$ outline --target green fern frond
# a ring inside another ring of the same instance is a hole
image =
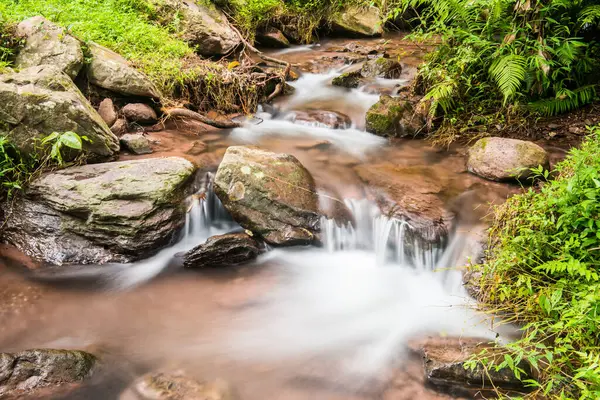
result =
[[[529,107],[534,111],[547,116],[552,116],[568,112],[574,110],[590,103],[596,98],[596,85],[589,85],[573,90],[573,91],[564,89],[557,92],[556,98],[550,99],[545,99],[530,103]]]
[[[453,95],[457,86],[456,82],[452,80],[448,80],[435,85],[424,96],[423,100],[433,100],[429,112],[430,118],[434,118],[440,106],[446,114],[451,109],[454,103]]]
[[[579,15],[579,23],[582,27],[587,24],[595,24],[600,23],[600,5],[592,5],[588,6],[581,11]]]
[[[521,55],[511,54],[495,60],[489,70],[489,74],[496,84],[504,97],[504,104],[516,94],[521,85],[524,81],[526,76],[526,65],[527,59]]]

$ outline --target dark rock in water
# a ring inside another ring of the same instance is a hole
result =
[[[380,57],[375,59],[367,61],[362,67],[360,72],[363,78],[375,78],[396,79],[400,78],[402,71],[402,65],[396,60],[384,57]]]
[[[328,49],[329,51],[344,52],[349,52],[356,53],[362,55],[374,55],[384,50],[378,46],[365,46],[359,43],[355,42],[351,42],[340,48]]]
[[[109,98],[105,98],[100,104],[98,108],[98,113],[110,128],[114,125],[117,120],[118,116],[114,106],[113,101]]]
[[[532,142],[514,139],[494,137],[480,139],[469,149],[467,165],[469,172],[473,173],[487,179],[497,181],[524,180],[528,179],[532,174],[531,169],[541,166],[546,169],[550,167],[548,153],[543,148]]]
[[[97,361],[96,357],[84,351],[43,349],[35,349],[14,353],[0,353],[0,397],[22,394],[45,387],[61,385],[81,381],[90,376]]]
[[[265,32],[259,33],[256,39],[259,44],[266,47],[279,48],[286,48],[290,47],[290,43],[283,33],[279,30],[275,28],[270,28]]]
[[[171,242],[185,222],[183,200],[187,184],[195,169],[188,160],[172,157],[78,166],[46,174],[32,182],[24,197],[15,202],[10,210],[3,238],[31,257],[53,264],[100,264],[110,262],[127,262],[146,257]]]
[[[349,88],[356,88],[360,86],[364,82],[361,73],[362,65],[357,64],[352,66],[343,73],[332,80],[332,85],[337,86]]]
[[[153,108],[145,104],[141,103],[134,103],[128,104],[120,110],[129,122],[134,122],[144,124],[148,124],[155,123],[158,118],[156,113]]]
[[[323,127],[333,129],[345,129],[351,127],[352,123],[351,118],[343,114],[331,111],[321,110],[310,110],[306,111],[295,111],[288,117],[297,124],[312,126]]]
[[[273,153],[250,147],[234,146],[229,147],[218,169],[214,184],[216,194],[236,222],[271,244],[284,245],[309,244],[315,239],[315,235],[319,230],[318,198],[313,178],[303,165],[292,155]]]
[[[334,33],[341,35],[353,37],[377,37],[383,35],[383,23],[380,11],[377,7],[370,7],[366,8],[362,7],[352,6],[347,8],[344,12],[334,16],[331,26]]]
[[[54,66],[66,74],[71,78],[75,78],[84,64],[84,55],[79,40],[70,35],[62,28],[54,24],[41,16],[37,16],[21,21],[17,27],[17,35],[24,38],[24,46],[19,52],[15,60],[15,66],[20,69],[25,69],[31,67],[45,65],[50,65]]]
[[[422,354],[424,361],[424,367],[427,381],[434,386],[455,392],[461,392],[484,389],[493,390],[492,381],[494,386],[500,389],[507,389],[524,390],[524,383],[518,379],[510,369],[504,368],[497,371],[493,368],[485,369],[483,365],[478,363],[474,369],[465,369],[465,363],[474,355],[484,350],[488,352],[488,357],[503,360],[504,351],[500,348],[496,348],[485,339],[467,338],[449,338],[432,338],[417,345],[418,349]],[[528,363],[522,361],[518,366],[526,372],[521,375],[521,379],[530,379],[531,369]]]
[[[120,395],[119,400],[235,400],[238,398],[233,389],[228,383],[222,380],[218,379],[211,382],[201,382],[187,375],[181,371],[173,372],[156,372],[148,374],[139,378],[128,388]]]
[[[20,72],[0,74],[0,125],[4,129],[9,140],[23,153],[36,152],[35,139],[41,140],[54,132],[63,132],[72,131],[89,139],[83,142],[83,148],[91,159],[109,159],[115,156],[119,149],[118,139],[110,130],[101,117],[66,74],[54,66],[42,65],[21,70]]]
[[[121,144],[127,149],[133,153],[138,155],[145,154],[149,154],[153,152],[150,146],[150,142],[146,137],[141,134],[124,134],[120,139]]]
[[[412,102],[389,96],[383,94],[378,102],[369,109],[366,116],[366,130],[379,136],[400,137],[413,137],[426,132],[426,115],[421,107],[415,107]]]
[[[398,166],[391,163],[382,163],[373,165],[360,165],[356,167],[357,173],[370,189],[383,214],[391,217],[407,221],[412,227],[409,233],[428,243],[436,243],[444,240],[450,230],[453,216],[446,208],[439,195],[444,191],[444,179],[436,174],[435,170],[427,167],[420,168],[404,167]]]
[[[259,242],[244,232],[221,235],[211,237],[203,244],[189,251],[184,257],[184,266],[188,268],[201,268],[224,267],[238,265],[255,259],[261,251]]]
[[[91,57],[90,63],[87,66],[87,77],[89,82],[102,88],[128,96],[137,96],[155,98],[160,97],[159,91],[146,75],[132,66],[125,58],[109,49],[92,42],[88,42],[88,47]]]

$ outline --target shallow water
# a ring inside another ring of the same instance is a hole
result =
[[[294,154],[315,177],[324,209],[340,207],[353,216],[354,227],[324,220],[323,246],[269,251],[253,264],[221,271],[183,271],[176,254],[203,242],[207,237],[236,228],[213,202],[210,192],[206,200],[192,197],[186,227],[180,242],[152,258],[132,265],[115,265],[72,270],[65,274],[32,281],[18,267],[28,261],[7,247],[1,248],[5,265],[0,264],[0,301],[0,349],[10,351],[34,347],[93,348],[110,362],[111,370],[64,398],[117,398],[126,385],[142,372],[166,366],[182,367],[202,380],[220,377],[232,382],[243,399],[433,399],[448,398],[424,388],[417,364],[405,347],[409,340],[427,335],[477,336],[493,339],[497,333],[485,318],[473,311],[462,284],[460,267],[478,252],[477,241],[484,226],[479,221],[487,212],[487,201],[500,201],[515,189],[486,182],[466,173],[463,148],[437,149],[422,141],[400,140],[388,141],[364,132],[364,113],[377,99],[372,87],[350,90],[331,87],[330,80],[339,73],[338,69],[320,74],[305,74],[295,83],[295,94],[266,109],[243,127],[229,132],[181,125],[149,136],[159,141],[152,156],[180,155],[213,172],[229,144],[254,144],[270,150]],[[426,189],[455,215],[451,234],[440,243],[427,244],[410,239],[411,225],[382,217],[369,192],[371,188],[358,171],[377,167],[396,171],[392,182],[407,191],[418,190],[423,182],[435,182],[436,190]],[[296,124],[287,119],[289,112],[314,109],[339,112],[351,118],[352,128],[334,129]],[[324,45],[280,54],[300,61],[328,53]],[[383,89],[405,82],[374,82]],[[399,378],[405,383],[401,390],[393,385]],[[201,141],[202,151],[195,151]]]

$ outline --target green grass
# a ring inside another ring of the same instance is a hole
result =
[[[539,190],[532,188],[523,194],[515,196],[495,210],[495,221],[490,232],[491,246],[486,263],[480,266],[482,273],[481,284],[483,296],[481,300],[488,309],[522,325],[524,338],[507,346],[510,353],[505,356],[504,366],[513,367],[521,360],[528,360],[539,375],[539,383],[528,382],[535,390],[531,397],[543,394],[553,399],[600,399],[600,157],[600,126],[590,129],[590,135],[580,149],[573,150],[565,161],[556,166],[557,179],[547,183]]]
[[[131,61],[145,72],[164,92],[171,92],[174,82],[182,80],[183,58],[193,54],[193,49],[184,42],[178,39],[170,32],[168,27],[162,26],[156,21],[158,17],[156,7],[146,0],[4,0],[0,5],[0,13],[6,21],[17,22],[33,16],[40,15],[68,29],[72,34],[85,41],[94,41],[119,53]]]

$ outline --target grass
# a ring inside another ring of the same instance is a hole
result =
[[[546,183],[538,190],[531,188],[525,193],[513,197],[495,209],[495,220],[490,232],[491,246],[486,262],[478,267],[482,273],[481,284],[482,304],[489,310],[523,326],[523,338],[508,345],[508,352],[500,366],[516,369],[521,360],[527,360],[539,376],[537,381],[526,381],[534,391],[529,397],[542,396],[553,399],[600,399],[600,201],[600,125],[590,129],[590,135],[580,149],[572,150],[567,159],[555,168],[558,178]],[[490,362],[484,354],[482,360]]]

